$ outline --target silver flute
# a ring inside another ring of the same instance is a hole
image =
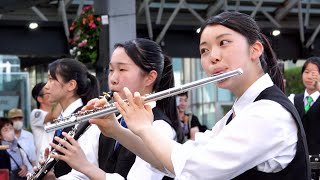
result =
[[[185,84],[178,87],[174,87],[166,90],[151,94],[144,96],[144,103],[146,103],[159,100],[185,92],[205,85],[211,83],[221,81],[228,78],[239,75],[243,73],[241,68],[235,70],[215,75]],[[87,121],[92,118],[96,118],[114,113],[118,111],[114,104],[114,103],[103,106],[95,108],[92,110],[88,110],[83,112],[79,112],[71,115],[62,119],[56,119],[49,125],[45,126],[45,132],[51,132],[61,128],[69,127],[82,122]]]

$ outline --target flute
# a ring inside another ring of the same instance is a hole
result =
[[[188,83],[178,87],[174,87],[166,90],[151,94],[144,96],[144,103],[146,103],[154,101],[159,100],[185,92],[205,85],[213,82],[217,82],[243,73],[241,68],[235,70],[224,73],[219,74]],[[54,122],[49,125],[45,126],[45,131],[48,132],[54,131],[61,128],[72,126],[79,123],[86,121],[92,118],[95,118],[111,114],[117,112],[117,108],[115,107],[114,103],[107,105],[83,112],[79,112],[78,114],[73,114],[63,119],[58,119],[54,120]]]

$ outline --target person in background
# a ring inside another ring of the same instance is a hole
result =
[[[152,127],[152,119],[153,115],[150,106],[144,105],[143,100],[138,92],[132,93],[126,88],[124,89],[127,101],[125,103],[118,94],[114,92],[115,105],[124,118],[129,129],[140,138],[152,153],[162,164],[164,168],[174,174],[176,179],[199,179],[221,180],[228,179],[245,180],[249,179],[278,180],[290,180],[294,179],[305,180],[311,180],[311,173],[305,134],[298,112],[284,93],[283,78],[274,53],[268,41],[253,18],[246,14],[235,12],[225,12],[209,18],[202,26],[199,35],[200,39],[199,48],[202,66],[208,77],[220,73],[226,73],[241,68],[243,73],[237,76],[216,82],[217,87],[230,90],[237,98],[231,110],[213,126],[212,130],[197,134],[195,141],[188,141],[184,144],[180,144],[163,136]]]
[[[23,127],[24,115],[22,110],[17,108],[12,108],[14,109],[9,110],[8,114],[8,118],[13,122],[13,126],[15,134],[15,136],[22,148],[26,153],[33,167],[37,165],[36,155],[36,152],[33,134],[32,133],[28,131],[23,129]]]
[[[66,117],[77,112],[90,100],[99,96],[99,85],[96,77],[92,75],[84,64],[77,60],[69,58],[62,58],[50,63],[48,67],[48,81],[45,86],[45,92],[48,93],[50,103],[59,103],[62,109],[62,111],[58,118]],[[99,142],[99,136],[100,132],[98,128],[99,127],[91,126],[78,140],[84,150],[89,161],[94,162],[97,166],[98,152],[97,146]],[[82,173],[73,170],[64,161],[59,161],[54,168],[54,173],[57,178],[70,180],[74,178],[83,179],[87,178]],[[71,131],[75,126],[60,129],[55,131],[55,136],[61,136],[62,131],[67,132]]]
[[[176,96],[177,100],[177,106],[179,118],[180,119],[183,131],[187,139],[195,140],[195,134],[200,131],[201,124],[200,123],[197,116],[196,116],[191,112],[187,112],[188,106],[188,92],[184,92],[184,93],[179,94]]]
[[[306,134],[307,141],[309,153],[312,158],[309,160],[314,161],[315,158],[319,159],[320,149],[320,133],[319,129],[320,125],[319,119],[320,115],[320,95],[318,87],[320,83],[320,57],[309,57],[305,62],[302,68],[301,72],[303,84],[305,88],[305,91],[299,94],[292,94],[288,97],[294,104],[294,105],[298,111],[302,121]],[[320,174],[319,170],[312,170],[314,179],[319,179]]]
[[[43,159],[44,159],[44,154],[45,148],[47,148],[49,144],[52,140],[54,135],[54,132],[48,132],[50,133],[45,132],[44,127],[44,126],[49,124],[55,119],[59,116],[62,110],[59,104],[57,103],[53,103],[49,102],[49,96],[48,91],[43,87],[47,84],[42,82],[37,84],[36,84],[32,90],[32,95],[33,99],[37,102],[37,108],[32,110],[31,114],[30,115],[30,123],[35,142],[36,148],[37,158],[37,162],[38,162]]]
[[[0,150],[0,169],[8,169],[10,173],[10,180],[24,180],[28,179],[26,177],[28,173],[32,173],[33,171],[32,166],[27,157],[27,155],[24,150],[22,150],[16,138],[15,137],[13,125],[12,121],[7,118],[0,117],[0,145],[4,145],[8,146],[8,149]]]

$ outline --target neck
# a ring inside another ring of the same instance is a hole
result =
[[[59,102],[61,106],[63,111],[65,111],[67,107],[80,98],[78,97],[74,97],[74,96],[70,98],[66,98]]]
[[[307,93],[310,95],[317,91],[316,89],[306,89]]]
[[[15,135],[18,139],[21,135],[21,130],[14,130],[15,134]]]
[[[39,108],[39,109],[43,110],[47,112],[51,111],[51,106],[45,104],[41,104]]]
[[[246,80],[239,81],[240,84],[238,84],[231,90],[237,98],[240,98],[245,91],[254,83],[265,74],[263,71],[262,69],[260,72],[253,72],[249,75],[238,77]]]
[[[178,115],[180,120],[182,120],[184,116],[185,112],[186,111],[182,111],[178,109]]]

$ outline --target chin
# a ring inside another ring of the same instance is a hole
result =
[[[230,85],[230,82],[229,84],[230,81],[229,82],[226,78],[226,80],[218,81],[220,82],[215,83],[216,86],[222,89],[229,89]]]

